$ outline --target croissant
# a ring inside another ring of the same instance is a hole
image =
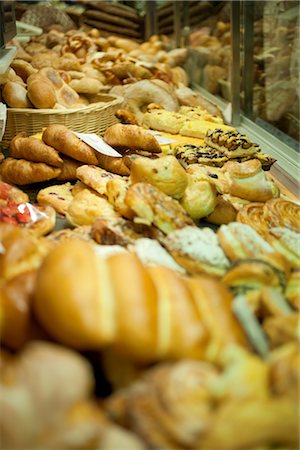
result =
[[[55,149],[47,145],[42,141],[34,137],[26,137],[26,133],[19,133],[11,141],[9,150],[10,154],[13,158],[29,160],[29,161],[46,163],[46,164],[57,167],[62,167],[63,162],[58,153]]]
[[[70,157],[82,162],[89,164],[93,164],[97,165],[98,163],[94,150],[89,146],[80,140],[73,132],[63,125],[54,124],[47,127],[43,134],[42,138],[44,142],[48,145],[53,147],[57,150]]]
[[[148,151],[149,152],[160,153],[161,149],[155,137],[150,134],[145,130],[143,128],[136,125],[124,125],[119,123],[111,126],[106,131],[104,135],[104,141],[108,144],[120,151],[128,149]]]
[[[246,345],[246,340],[242,331],[231,312],[231,295],[224,285],[212,278],[201,277],[191,280],[186,280],[172,270],[165,267],[155,266],[145,268],[134,254],[127,252],[117,254],[105,259],[100,259],[93,247],[84,241],[70,240],[58,244],[45,259],[41,268],[38,272],[34,304],[34,312],[47,332],[59,342],[78,349],[98,349],[109,345],[133,361],[142,362],[149,362],[165,358],[179,358],[183,357],[200,358],[204,356],[214,358],[222,348],[230,342]]]

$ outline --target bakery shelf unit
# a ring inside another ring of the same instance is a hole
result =
[[[299,186],[297,181],[300,173],[299,131],[299,66],[300,62],[299,27],[299,1],[281,1],[269,0],[260,2],[254,1],[187,1],[157,2],[153,31],[167,34],[172,37],[174,47],[188,47],[188,58],[185,67],[188,73],[191,86],[223,109],[226,120],[260,144],[262,149],[276,158],[277,162],[272,169],[274,176],[286,186],[294,195],[299,195]]]

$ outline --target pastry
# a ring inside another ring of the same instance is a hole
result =
[[[220,116],[211,114],[201,106],[194,107],[186,106],[181,106],[178,112],[186,117],[191,120],[195,119],[196,120],[202,120],[211,122],[215,123],[224,124],[223,120]]]
[[[230,265],[229,261],[225,255],[218,241],[217,235],[213,231],[208,228],[201,229],[194,227],[187,226],[183,228],[169,233],[162,241],[163,244],[178,264],[185,268],[189,273],[193,274],[206,273],[217,276],[223,276]]]
[[[145,110],[148,104],[153,103],[159,104],[163,108],[168,111],[177,111],[179,105],[177,100],[172,91],[171,92],[169,86],[166,82],[157,83],[153,80],[141,80],[127,86],[121,94],[124,98],[125,108],[134,113],[138,121],[142,122]]]
[[[95,190],[86,185],[82,182],[81,181],[77,181],[72,187],[72,194],[74,197],[78,193],[86,189],[87,190],[88,190],[92,193],[96,195],[98,194]]]
[[[220,243],[229,259],[233,262],[240,259],[254,258],[263,260],[275,267],[283,273],[288,274],[290,269],[288,261],[279,253],[252,228],[248,225],[237,222],[233,222],[227,225],[222,225],[217,232]]]
[[[270,341],[270,345],[274,348],[287,344],[291,342],[298,342],[298,313],[294,312],[295,313],[276,315],[272,315],[266,318],[263,324],[263,328]]]
[[[174,134],[178,134],[186,119],[185,117],[180,114],[174,112],[166,111],[162,109],[157,109],[159,110],[154,109],[154,110],[145,113],[143,117],[143,125],[152,129],[169,133]]]
[[[205,144],[211,147],[216,149],[220,152],[225,154],[229,158],[233,158],[246,156],[253,155],[259,150],[259,145],[251,142],[249,138],[245,135],[243,135],[233,129],[228,131],[224,130],[220,126],[220,129],[208,130],[204,139]]]
[[[98,161],[94,150],[89,146],[79,139],[73,132],[63,125],[54,124],[47,127],[42,136],[43,141],[48,145],[52,146],[58,151],[78,161],[85,162],[83,163],[97,165]]]
[[[121,217],[106,218],[102,218],[102,217],[95,220],[92,227],[92,235],[95,240],[98,244],[105,245],[117,245],[126,246],[135,242],[135,240],[139,239],[143,237],[143,233],[139,232],[139,227],[131,221],[125,219]]]
[[[50,67],[44,67],[38,72],[37,76],[41,76],[51,83],[55,90],[57,102],[59,104],[66,108],[70,108],[75,107],[79,100],[79,96],[75,90],[73,89],[63,80],[58,71]]]
[[[92,237],[91,226],[87,225],[83,226],[79,226],[73,229],[64,229],[57,231],[53,232],[47,236],[47,240],[48,240],[53,243],[58,243],[66,240],[73,239],[77,239],[82,240],[90,242],[89,243],[94,242]]]
[[[300,233],[284,227],[272,227],[266,237],[267,241],[272,245],[274,249],[283,255],[290,263],[292,268],[296,269],[300,269],[300,248],[299,244],[300,240]]]
[[[25,203],[29,201],[29,198],[27,194],[18,188],[2,181],[0,181],[0,206],[4,205],[4,206],[9,202],[13,202],[18,205],[18,204]]]
[[[48,205],[53,207],[57,213],[64,215],[73,199],[72,190],[72,185],[69,183],[58,185],[54,185],[40,190],[37,195],[37,200],[39,204],[44,206]]]
[[[132,184],[139,182],[145,182],[151,184],[166,194],[178,200],[183,196],[188,184],[188,178],[186,172],[178,162],[175,157],[171,155],[167,155],[157,159],[152,160],[148,158],[138,158],[134,160],[131,166],[130,176],[130,180]]]
[[[186,120],[183,124],[179,131],[180,134],[184,136],[188,136],[201,139],[205,138],[205,142],[208,146],[213,147],[213,146],[209,144],[205,137],[209,133],[217,132],[226,133],[234,132],[234,128],[223,124],[218,123],[214,123],[206,120],[198,120],[192,119],[194,120]]]
[[[77,180],[77,169],[84,164],[85,163],[83,163],[72,158],[70,158],[66,156],[62,156],[63,165],[61,167],[61,172],[58,176],[56,180],[65,181]]]
[[[216,167],[197,164],[192,164],[186,168],[186,172],[196,181],[207,181],[214,185],[219,193],[223,194],[229,192],[229,186],[230,182],[228,178],[222,169]]]
[[[2,252],[0,255],[0,275],[3,280],[8,280],[20,274],[36,269],[41,263],[45,256],[50,251],[51,245],[44,239],[36,236],[24,227],[18,227],[0,222],[0,240],[2,248]]]
[[[296,203],[278,198],[279,199],[272,199],[265,203],[263,213],[264,218],[270,227],[286,227],[298,232],[300,232],[300,206]]]
[[[292,307],[299,311],[300,309],[300,271],[298,270],[297,270],[292,272],[288,280],[285,291],[285,296],[289,303]]]
[[[212,213],[209,214],[205,219],[207,222],[218,225],[227,224],[233,222],[237,220],[237,211],[234,207],[231,202],[225,199],[223,195],[218,195],[216,199],[216,205]]]
[[[114,174],[120,175],[123,176],[127,176],[130,174],[130,170],[126,164],[125,163],[125,158],[123,157],[116,157],[108,156],[100,153],[96,153],[98,154],[96,155],[99,166],[103,169]]]
[[[172,231],[182,228],[189,225],[194,225],[193,221],[184,210],[180,203],[165,194],[150,184],[141,182],[133,185],[128,188],[125,199],[126,204],[133,210],[137,217],[135,218],[139,223],[143,223],[149,225],[153,224],[162,231],[167,234]]]
[[[5,181],[15,184],[20,185],[24,185],[38,182],[45,181],[55,178],[61,173],[61,169],[50,166],[44,163],[32,162],[22,159],[6,158],[2,163],[0,167],[0,171],[1,175]]]
[[[218,335],[218,349],[223,349],[229,342],[246,345],[244,334],[232,314],[230,305],[233,298],[222,284],[211,278],[202,277],[190,281],[168,268],[158,266],[145,268],[136,256],[128,252],[119,253],[104,259],[98,256],[96,250],[83,241],[70,240],[56,245],[44,262],[42,268],[38,271],[34,305],[34,312],[47,332],[58,341],[78,349],[99,349],[110,344],[117,352],[127,356],[129,360],[144,363],[153,362],[162,358],[201,358]],[[131,325],[136,319],[139,324],[138,328]],[[70,321],[70,317],[77,318]]]
[[[76,173],[79,180],[80,180],[86,185],[93,189],[97,192],[102,195],[106,195],[106,188],[108,181],[118,177],[118,176],[100,168],[92,165],[84,165],[78,168]]]
[[[99,195],[91,193],[89,190],[83,190],[76,195],[73,199],[68,208],[66,212],[66,218],[73,226],[90,225],[99,217],[106,217],[110,218],[119,217],[110,204],[105,198]]]
[[[10,154],[13,158],[21,159],[25,159],[29,161],[46,163],[46,164],[57,167],[61,167],[63,165],[63,161],[60,157],[57,151],[53,148],[47,145],[42,141],[34,137],[26,137],[26,133],[18,133],[12,140],[10,144],[9,150]]]
[[[254,159],[242,163],[230,161],[224,164],[223,169],[224,172],[229,181],[229,192],[230,194],[247,200],[257,202],[262,202],[279,196],[280,192],[277,186],[271,181],[267,177],[265,173],[262,169],[261,163],[258,160]]]
[[[29,204],[25,207],[30,211],[31,215],[31,220],[32,220],[29,224],[25,225],[31,232],[38,236],[43,236],[48,234],[52,231],[55,226],[56,222],[56,214],[54,208],[48,205],[44,206],[35,206],[33,207]]]
[[[180,201],[181,204],[191,218],[196,221],[208,215],[213,212],[217,204],[217,199],[216,190],[215,186],[208,181],[205,180],[199,181],[195,179],[189,174],[189,180],[188,185],[184,192],[183,196]]]
[[[109,202],[120,215],[128,219],[132,219],[134,217],[134,213],[128,206],[125,201],[126,194],[129,186],[127,181],[120,177],[114,178],[108,180],[106,187],[106,195]]]
[[[139,125],[139,124],[135,116],[132,112],[125,110],[120,109],[115,112],[115,114],[116,118],[123,124]]]
[[[255,202],[244,206],[240,209],[237,215],[237,221],[251,226],[253,228],[261,235],[265,238],[269,231],[268,225],[264,217],[264,204]]]
[[[184,145],[176,146],[175,151],[175,156],[179,161],[185,168],[192,164],[204,164],[202,165],[221,167],[228,161],[227,157],[221,154],[216,150],[210,147],[190,144],[186,144]]]
[[[156,240],[143,237],[137,239],[129,246],[129,250],[134,252],[143,263],[145,266],[152,265],[157,265],[166,267],[182,274],[186,273],[185,269],[178,264],[176,262],[163,246]]]
[[[104,137],[104,141],[111,146],[117,150],[122,151],[129,149],[134,150],[139,150],[146,151],[152,153],[160,153],[161,149],[155,137],[148,133],[143,128],[136,125],[124,125],[119,123],[111,126],[105,132]]]

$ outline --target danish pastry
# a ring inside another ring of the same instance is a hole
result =
[[[184,192],[183,196],[180,201],[182,205],[190,217],[195,221],[207,216],[213,212],[217,204],[216,187],[208,181],[204,180],[200,181],[196,180],[190,175],[188,185]]]
[[[106,189],[108,181],[118,177],[119,179],[118,175],[113,174],[99,167],[91,165],[84,165],[77,169],[77,178],[85,184],[93,189],[97,192],[102,195],[106,195]]]
[[[300,269],[300,233],[284,227],[272,227],[270,231],[266,238],[273,248],[284,256],[290,263],[292,268],[296,269]]]
[[[251,226],[253,228],[261,235],[264,237],[268,234],[269,230],[269,226],[264,218],[264,204],[255,202],[253,203],[249,203],[248,205],[244,205],[239,211],[237,215],[237,221]]]
[[[83,190],[74,197],[67,210],[66,215],[67,220],[74,226],[88,225],[92,225],[95,220],[99,217],[106,217],[110,218],[119,217],[107,200],[99,195],[91,193],[89,190]]]
[[[185,268],[190,274],[196,274],[205,273],[216,276],[221,276],[225,274],[226,270],[230,267],[230,263],[219,243],[217,235],[209,228],[198,229],[200,228],[187,226],[169,233],[167,237],[163,239],[162,243],[178,264]]]
[[[157,159],[152,160],[148,158],[138,158],[134,160],[131,166],[130,179],[132,183],[143,182],[149,183],[156,187],[166,194],[176,199],[180,199],[183,196],[188,184],[188,178],[185,171],[173,155],[167,155]]]
[[[220,152],[225,154],[229,158],[243,157],[245,156],[254,155],[259,149],[258,145],[251,142],[249,138],[245,135],[240,134],[240,133],[233,129],[226,131],[222,129],[211,129],[207,131],[204,141],[208,146],[216,149]]]
[[[286,227],[298,232],[300,232],[300,206],[296,203],[278,198],[279,199],[272,199],[265,203],[264,208],[264,217],[266,221],[270,227]]]
[[[2,163],[0,167],[0,173],[4,180],[10,183],[20,185],[24,185],[38,182],[45,181],[55,178],[61,173],[61,169],[56,167],[50,166],[44,163],[32,162],[22,159],[6,158]]]
[[[108,180],[106,187],[106,195],[110,204],[113,206],[116,211],[124,217],[128,219],[132,219],[134,217],[134,213],[128,206],[125,201],[126,194],[129,186],[126,180],[120,177]]]
[[[263,202],[272,198],[279,196],[280,192],[277,186],[273,182],[268,180],[266,175],[262,168],[261,164],[258,160],[254,159],[241,163],[230,161],[224,164],[223,170],[229,181],[229,193],[233,195],[250,201],[259,202]]]
[[[39,204],[45,206],[47,205],[53,207],[57,213],[64,215],[73,199],[72,190],[72,186],[69,182],[61,185],[54,185],[40,190],[37,195],[37,200]]]
[[[137,217],[135,219],[142,223],[149,225],[153,224],[166,234],[177,229],[190,225],[190,226],[195,225],[192,219],[187,214],[179,202],[173,199],[150,184],[146,183],[136,183],[128,188],[125,198],[126,204],[133,210]]]
[[[279,253],[252,228],[248,225],[237,222],[233,222],[227,225],[222,225],[217,232],[220,243],[229,259],[233,262],[240,259],[256,258],[267,262],[282,272],[288,274],[290,270],[290,266],[287,260]]]

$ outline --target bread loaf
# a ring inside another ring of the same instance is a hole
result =
[[[136,256],[127,252],[112,256],[105,260],[100,259],[89,245],[82,241],[67,241],[57,245],[45,260],[38,273],[34,309],[39,320],[48,332],[58,341],[79,349],[98,349],[108,344],[113,346],[132,360],[149,362],[168,357],[185,357],[202,358],[209,349],[210,357],[215,357],[213,349],[220,351],[228,342],[245,344],[245,338],[230,309],[232,299],[230,294],[223,285],[211,278],[201,278],[187,281],[170,269],[159,267],[145,269]]]
[[[38,74],[34,74],[29,76],[27,80],[28,96],[30,100],[36,108],[43,109],[53,108],[57,100],[55,90],[53,86],[49,80],[45,77],[41,76]]]

